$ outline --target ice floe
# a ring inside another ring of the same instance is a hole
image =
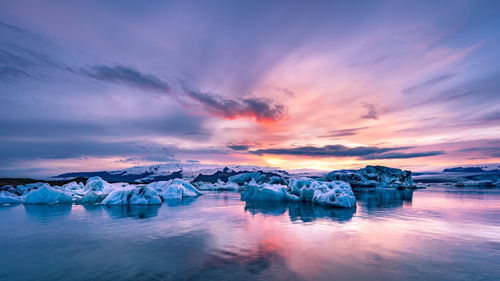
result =
[[[6,205],[23,203],[24,202],[24,198],[15,194],[5,191],[0,191],[0,206],[4,206]]]
[[[245,183],[245,191],[241,195],[242,200],[270,201],[299,201],[299,197],[290,193],[287,186],[283,185],[275,184],[267,184],[269,183],[258,184],[253,178],[249,183]]]
[[[83,188],[84,192],[92,191],[97,193],[98,194],[108,194],[115,190],[115,187],[111,184],[101,178],[97,176],[95,177],[90,177]]]
[[[418,188],[413,181],[411,171],[404,170],[382,166],[367,166],[359,170],[347,170],[330,172],[325,178],[329,181],[343,181],[348,183],[353,187],[375,187],[396,188],[403,189],[407,188],[411,189]]]
[[[154,190],[150,188],[146,187],[141,187],[137,188],[133,188],[120,190],[115,190],[110,193],[100,204],[107,205],[150,205],[161,204],[162,201],[158,193]]]
[[[222,191],[237,191],[241,189],[242,189],[242,187],[236,183],[228,181],[229,182],[224,182],[219,179],[216,183],[211,183],[201,182],[197,184],[198,189],[201,190]]]
[[[259,184],[253,180],[249,183],[245,183],[245,191],[241,194],[241,199],[245,201],[250,200],[273,201],[293,201],[291,202],[303,201],[310,202],[327,206],[349,208],[354,207],[356,203],[356,199],[349,184],[345,182],[338,181],[330,182],[323,182],[304,177],[299,179],[291,178],[288,186],[279,184],[266,184],[268,183]]]
[[[181,179],[172,179],[174,180],[155,182],[147,185],[147,187],[151,188],[157,191],[163,199],[182,198],[190,197],[194,197],[204,194],[201,192],[189,182]]]
[[[45,184],[37,189],[32,190],[26,195],[25,204],[69,204],[73,203],[72,197],[68,194],[60,190],[55,189],[47,184]]]
[[[454,185],[457,187],[491,187],[489,188],[496,187],[500,187],[500,181],[488,180],[478,180],[476,181],[468,181],[458,182]]]
[[[310,201],[319,204],[329,206],[348,208],[354,207],[356,203],[356,199],[350,185],[348,183],[341,181],[324,182],[304,177],[299,179],[291,178],[289,184],[290,192],[295,195],[299,196],[302,201]]]

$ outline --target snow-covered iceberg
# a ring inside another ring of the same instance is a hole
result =
[[[212,183],[202,182],[198,183],[197,186],[199,190],[223,191],[237,191],[241,189],[242,189],[242,187],[236,183],[228,181],[229,182],[225,183],[219,179],[216,183]]]
[[[26,195],[25,204],[70,204],[74,202],[71,196],[63,191],[52,188],[49,184],[45,184],[37,189],[32,190]]]
[[[204,194],[201,192],[189,182],[181,179],[174,179],[174,180],[155,182],[147,185],[148,188],[151,188],[158,192],[159,195],[164,199],[181,198],[190,197],[194,197]]]
[[[411,171],[404,170],[382,166],[366,166],[365,168],[358,170],[349,170],[335,171],[331,172],[326,176],[326,180],[331,181],[343,181],[348,183],[353,187],[383,187],[404,189],[408,188],[410,189],[419,188],[414,183],[412,178]]]
[[[112,191],[100,204],[107,205],[150,205],[161,204],[162,201],[158,193],[154,190],[150,188],[146,187],[142,187],[138,188],[135,188],[119,190]]]
[[[258,184],[253,180],[249,183],[245,183],[245,191],[240,198],[245,201],[249,200],[272,201],[293,201],[291,202],[303,201],[310,202],[327,206],[349,208],[354,207],[356,203],[356,199],[349,184],[345,182],[338,181],[330,182],[323,182],[304,177],[299,179],[291,178],[289,186],[278,184]]]

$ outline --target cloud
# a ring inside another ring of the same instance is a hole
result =
[[[193,90],[182,85],[180,90],[174,91],[173,88],[178,89],[177,85],[172,85],[160,76],[143,72],[135,68],[119,64],[110,65],[102,64],[96,64],[83,67],[74,62],[70,63],[53,58],[50,54],[56,52],[61,53],[62,49],[41,39],[42,45],[35,48],[37,42],[33,42],[34,36],[16,27],[0,23],[0,26],[12,32],[30,36],[30,40],[20,46],[13,35],[11,39],[13,43],[0,45],[0,63],[2,67],[0,68],[1,80],[24,78],[39,78],[51,75],[49,70],[57,70],[108,83],[125,85],[152,93],[158,93],[168,95],[185,107],[192,107],[192,102],[212,116],[229,119],[246,118],[253,118],[260,123],[275,122],[284,119],[287,115],[287,108],[283,105],[274,103],[268,99],[253,97],[247,97],[235,99]],[[188,98],[191,102],[186,102],[182,97]],[[287,94],[291,94],[291,91],[285,89]]]
[[[233,150],[238,151],[245,151],[247,150],[252,146],[248,145],[236,145],[232,144],[234,145],[227,145],[227,147]]]
[[[377,154],[369,156],[365,156],[361,159],[367,160],[376,159],[402,159],[411,158],[426,157],[440,155],[445,154],[445,152],[443,151],[430,151],[428,152],[424,152],[404,153],[389,153]]]
[[[129,86],[149,91],[155,91],[165,93],[170,93],[170,86],[163,80],[153,75],[143,73],[133,68],[121,65],[110,66],[102,65],[95,65],[88,68],[82,68],[76,71],[79,73],[98,80],[111,83],[122,83]]]
[[[370,127],[361,127],[357,128],[341,129],[335,130],[331,130],[327,132],[327,134],[319,136],[317,137],[324,138],[335,138],[339,137],[355,135],[359,133],[359,131],[369,128]]]
[[[494,145],[490,146],[487,146],[487,144],[484,144],[484,146],[478,147],[470,147],[458,150],[457,152],[464,153],[476,152],[487,157],[488,158],[495,157],[500,157],[500,147],[498,143],[495,146],[495,143],[491,143]]]
[[[262,123],[279,121],[287,117],[287,109],[284,105],[278,104],[274,104],[268,99],[253,97],[245,98],[238,100],[227,98],[222,96],[205,93],[193,90],[184,85],[181,94],[185,95],[197,103],[208,113],[217,117],[229,119],[246,118],[244,117],[254,118],[258,122]],[[147,91],[153,91],[167,94],[171,94],[171,87],[166,81],[154,75],[143,73],[138,70],[126,66],[118,65],[113,66],[99,65],[95,65],[88,68],[81,68],[74,71],[79,74],[102,81],[112,83],[120,83]]]
[[[260,155],[263,154],[289,155],[308,156],[336,157],[344,157],[361,156],[384,153],[389,151],[405,149],[410,147],[392,148],[362,147],[349,147],[341,145],[328,145],[321,147],[307,146],[291,148],[262,149],[251,151],[251,153]]]
[[[287,116],[287,107],[280,104],[273,104],[270,100],[261,98],[253,97],[237,100],[231,99],[216,95],[213,95],[192,90],[185,87],[184,90],[189,97],[196,101],[210,114],[219,117],[230,119],[244,118],[245,117],[255,118],[257,122],[263,123],[279,121],[285,119]]]
[[[363,106],[366,110],[367,108],[367,113],[361,116],[361,118],[366,119],[370,119],[377,120],[378,118],[378,113],[374,104],[364,103]]]
[[[8,24],[0,21],[0,28],[1,28],[21,34],[25,36],[31,37],[33,39],[37,40],[41,40],[41,37],[37,34],[21,28],[17,27],[13,25]]]
[[[366,147],[362,146],[358,147],[349,147],[341,145],[327,145],[322,147],[306,146],[302,147],[286,148],[262,149],[250,151],[250,153],[261,155],[265,154],[282,155],[308,156],[311,157],[354,157],[365,160],[380,159],[391,159],[412,158],[439,155],[445,153],[442,151],[420,152],[407,153],[399,152],[396,153],[391,151],[396,151],[414,148],[412,147],[379,148],[377,147]]]
[[[295,97],[295,92],[286,88],[278,87],[273,88],[278,92],[286,95],[293,98]]]
[[[492,112],[482,115],[479,119],[483,121],[500,121],[500,111],[495,111],[493,112]]]
[[[15,67],[7,66],[1,66],[0,69],[0,80],[2,80],[6,81],[12,79],[25,78],[29,78],[33,76],[22,70]]]
[[[171,114],[160,116],[153,118],[121,119],[111,118],[104,120],[79,120],[35,119],[0,120],[0,139],[41,139],[54,138],[63,139],[69,141],[77,141],[83,138],[113,138],[126,137],[131,135],[152,136],[172,137],[193,140],[207,140],[212,136],[212,132],[205,124],[205,119],[201,116],[183,114],[179,112],[172,112]]]
[[[405,94],[412,94],[421,90],[424,90],[434,85],[448,80],[456,76],[455,74],[444,74],[439,76],[438,76],[428,80],[421,83],[419,83],[404,89],[401,91]]]

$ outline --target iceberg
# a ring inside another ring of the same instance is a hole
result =
[[[0,206],[4,206],[12,204],[18,204],[23,203],[24,199],[23,197],[20,197],[15,194],[5,191],[0,191]]]
[[[500,181],[494,182],[496,181],[490,180],[477,180],[475,181],[470,181],[458,182],[454,185],[457,187],[488,187],[490,188],[495,187],[500,187]]]
[[[288,187],[284,185],[276,184],[267,184],[269,183],[258,184],[253,178],[249,183],[245,183],[245,191],[241,195],[241,200],[245,201],[249,200],[262,201],[299,201],[299,197],[288,192]]]
[[[266,175],[259,172],[253,172],[251,173],[243,173],[232,176],[228,178],[228,181],[234,183],[243,185],[244,183],[249,182],[254,179],[257,183],[262,183],[267,181],[269,179]]]
[[[75,202],[76,204],[80,204],[84,205],[89,204],[96,204],[101,202],[105,199],[107,195],[105,194],[97,194],[96,192],[92,191],[88,191],[88,192],[83,195],[83,196],[76,199]]]
[[[204,194],[195,187],[190,183],[184,180],[180,179],[172,179],[174,180],[155,182],[147,185],[147,187],[156,190],[163,199],[181,198],[190,197],[194,197]]]
[[[349,208],[354,207],[356,203],[356,199],[349,184],[345,182],[338,181],[330,182],[323,182],[304,177],[299,179],[291,178],[288,186],[279,184],[258,184],[253,180],[249,183],[245,183],[245,191],[240,198],[245,201],[249,200],[266,201],[293,201],[291,202],[301,201],[310,202],[326,206]]]
[[[39,188],[31,190],[26,196],[24,204],[70,204],[74,202],[71,196],[63,192],[63,191],[52,188],[49,184],[45,184]]]
[[[150,188],[146,187],[137,188],[118,190],[114,190],[100,203],[103,205],[150,205],[161,204],[162,200],[156,191]]]
[[[84,186],[82,182],[78,183],[75,181],[68,183],[61,186],[61,189],[66,190],[78,190],[83,189]]]
[[[229,182],[225,183],[219,179],[216,183],[213,183],[201,182],[197,184],[198,189],[203,190],[225,191],[237,191],[241,189],[242,187],[238,185],[239,184],[233,182]]]
[[[111,184],[101,178],[97,176],[96,177],[92,177],[88,178],[88,179],[85,186],[83,187],[83,191],[85,192],[92,191],[96,192],[98,194],[108,194],[115,190],[115,187]]]
[[[326,176],[326,180],[331,181],[343,181],[348,183],[353,187],[382,187],[404,189],[412,189],[419,188],[413,181],[411,171],[404,170],[382,166],[366,166],[365,168],[358,170],[336,171],[331,172]]]
[[[10,186],[8,186],[7,191],[18,195],[21,196],[25,195],[34,189],[37,189],[43,186],[50,186],[49,184],[41,182],[35,182],[37,183],[33,183],[22,185],[17,185],[16,187]],[[5,189],[6,188],[4,185],[3,189]]]
[[[341,181],[324,182],[304,177],[299,179],[294,178],[290,179],[290,192],[295,195],[299,196],[302,201],[309,201],[318,204],[328,206],[348,208],[354,207],[356,203],[356,199],[350,185],[348,183]]]

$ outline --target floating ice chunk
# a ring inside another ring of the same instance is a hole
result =
[[[135,185],[130,185],[129,183],[123,182],[119,182],[115,183],[110,183],[111,187],[112,185],[113,190],[124,189],[129,189],[135,187]]]
[[[114,190],[116,190],[115,189],[112,184],[109,183],[101,178],[97,176],[96,177],[92,177],[88,178],[87,182],[83,189],[85,192],[92,191],[96,192],[98,194],[108,194]]]
[[[354,207],[356,203],[356,199],[349,184],[341,181],[327,182],[323,182],[304,177],[299,179],[291,178],[288,186],[276,184],[258,184],[253,180],[249,183],[245,184],[245,191],[242,195],[242,200],[265,200],[288,201],[305,201],[328,206],[348,208]]]
[[[173,180],[174,179],[170,179],[172,180],[164,181],[153,182],[147,185],[148,188],[151,188],[157,191],[160,191],[164,189],[170,185],[172,184]]]
[[[393,168],[382,166],[366,166],[365,168],[358,170],[353,170],[333,171],[326,176],[326,179],[330,181],[344,181],[355,187],[386,187],[402,189],[414,189],[419,187],[414,184],[412,177],[411,171],[409,171]]]
[[[72,197],[62,191],[52,188],[49,184],[45,184],[37,189],[31,190],[27,195],[24,203],[27,204],[64,204],[68,203],[69,204],[73,203]]]
[[[107,205],[153,205],[162,203],[161,199],[158,193],[150,188],[146,187],[137,188],[118,190],[112,191],[100,204]]]
[[[195,187],[190,183],[184,180],[180,179],[176,179],[172,180],[152,183],[146,187],[152,188],[158,192],[160,196],[164,199],[171,198],[178,198],[193,197],[198,196],[204,194]]]
[[[17,187],[11,191],[19,195],[25,195],[34,189],[37,189],[43,186],[50,186],[49,184],[41,182],[36,182],[38,183],[33,183],[22,185],[15,186]]]
[[[262,184],[258,184],[252,179],[249,183],[245,183],[245,192],[241,196],[242,200],[270,201],[299,201],[299,197],[295,195],[289,193],[287,186],[283,185],[275,184],[268,184],[266,183]]]
[[[292,178],[289,185],[291,193],[300,197],[301,200],[329,206],[348,208],[354,207],[356,203],[356,199],[350,185],[347,183],[342,181],[324,182],[304,177],[299,179]]]
[[[479,180],[475,181],[471,181],[459,182],[454,185],[457,187],[495,187],[500,186],[500,182],[496,182],[492,180]]]
[[[102,202],[106,197],[108,195],[104,194],[97,194],[97,193],[93,191],[89,191],[82,196],[84,197],[77,198],[75,201],[76,204],[94,204]]]
[[[4,191],[0,191],[0,205],[4,205],[8,204],[8,205],[12,204],[16,204],[23,203],[24,199],[23,197],[20,197],[15,194],[8,192]]]
[[[72,182],[64,184],[61,188],[67,190],[75,190],[82,189],[84,186],[84,184],[80,182],[81,183],[78,183],[75,181]]]
[[[206,183],[204,182],[198,183],[198,189],[203,190],[227,191],[237,191],[243,188],[236,183],[228,181],[229,182],[225,183],[219,179],[216,183]]]
[[[235,175],[228,178],[228,181],[231,182],[238,184],[243,184],[252,180],[254,180],[259,183],[260,183],[264,182],[268,180],[268,177],[264,174],[259,173],[261,172],[254,172],[250,173],[244,173]]]

